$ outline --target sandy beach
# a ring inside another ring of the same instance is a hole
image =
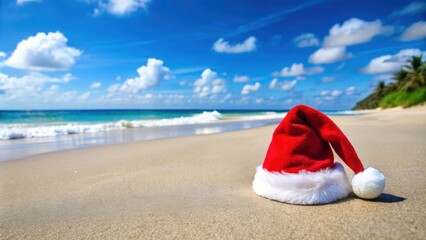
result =
[[[256,166],[262,164],[275,125],[246,130],[208,135],[155,140],[61,151],[0,163],[0,239],[368,239],[426,239],[426,183],[425,179],[426,159],[426,107],[401,110],[371,111],[355,116],[338,116],[332,117],[351,141],[365,165],[377,168],[387,176],[387,185],[384,194],[374,201],[361,200],[352,195],[346,199],[332,204],[317,206],[296,206],[268,200],[255,194],[251,186]],[[354,174],[346,168],[349,178]]]

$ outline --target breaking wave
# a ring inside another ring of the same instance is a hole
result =
[[[206,111],[199,114],[195,114],[191,116],[159,119],[141,120],[120,120],[115,122],[95,123],[72,123],[62,124],[46,125],[40,124],[36,125],[32,124],[16,124],[0,125],[0,140],[6,140],[28,138],[47,137],[67,135],[86,133],[91,133],[114,130],[118,130],[130,128],[151,127],[173,126],[180,125],[200,124],[216,122],[222,120],[222,114],[217,111]],[[241,120],[249,120],[242,117]]]

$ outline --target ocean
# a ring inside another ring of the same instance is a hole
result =
[[[184,136],[218,133],[219,132],[239,130],[279,123],[287,111],[283,110],[149,110],[32,110],[30,111],[0,111],[0,161],[15,159],[42,153],[67,149],[106,144],[113,144],[125,142]],[[326,114],[331,115],[354,114],[350,111],[327,111]]]

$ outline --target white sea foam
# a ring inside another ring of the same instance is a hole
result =
[[[341,111],[336,114],[343,115],[355,115],[359,114],[355,111],[349,110],[345,110],[347,111]]]
[[[205,112],[189,117],[183,117],[167,119],[151,120],[143,120],[129,121],[125,121],[127,125],[129,122],[131,127],[152,127],[169,126],[184,125],[193,124],[208,123],[218,121],[222,116],[223,115],[216,111],[211,111],[213,112]]]
[[[238,120],[259,120],[276,119],[282,119],[285,115],[285,113],[268,112],[264,112],[266,113],[258,115],[254,115],[242,116],[238,117]]]
[[[68,135],[82,133],[97,132],[102,131],[106,131],[114,129],[120,129],[120,127],[116,125],[109,123],[104,124],[71,124],[61,125],[39,126],[17,125],[2,127],[0,127],[0,140],[16,139],[25,138],[44,137],[55,136]]]
[[[256,113],[245,113],[239,114],[231,113],[224,116],[217,111],[205,111],[205,112],[191,116],[148,120],[122,120],[114,122],[94,123],[71,123],[51,125],[52,124],[0,124],[0,140],[8,140],[26,138],[48,137],[86,133],[91,133],[130,128],[153,127],[173,126],[210,123],[227,120],[236,121],[248,121],[282,119],[285,115],[285,113],[270,112]],[[351,111],[344,111],[329,113],[333,115],[337,114],[350,115],[355,113]]]
[[[0,126],[0,140],[8,140],[24,138],[46,137],[76,134],[83,133],[89,133],[139,127],[153,127],[170,126],[194,124],[209,123],[218,121],[223,115],[216,111],[211,112],[205,112],[188,117],[182,117],[166,119],[140,120],[129,121],[127,120],[121,120],[116,122],[98,123],[96,124],[72,123],[60,125],[34,125],[22,124],[6,125]]]

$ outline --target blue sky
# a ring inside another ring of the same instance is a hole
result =
[[[0,4],[0,109],[136,108],[149,109],[157,108],[214,109],[287,109],[297,104],[307,104],[320,109],[350,109],[357,102],[372,92],[376,83],[381,80],[390,81],[392,73],[398,70],[410,56],[423,54],[426,44],[426,3],[422,1],[354,1],[332,0],[290,1],[152,0],[5,0]]]

